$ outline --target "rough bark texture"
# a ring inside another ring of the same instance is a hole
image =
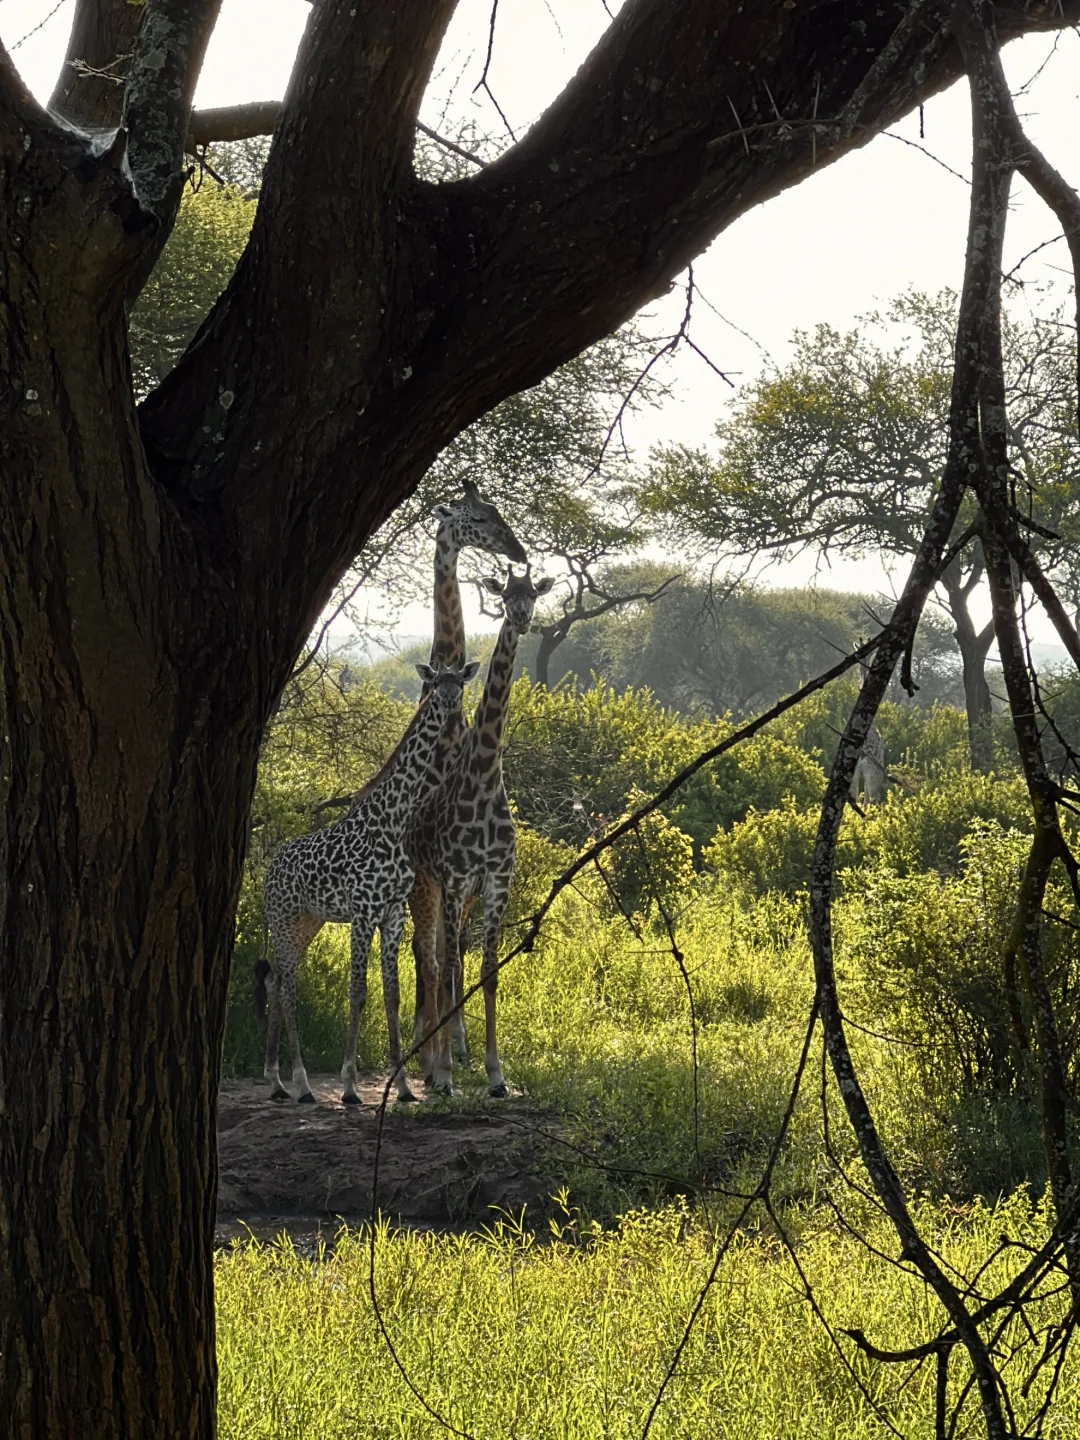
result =
[[[630,0],[570,87],[518,146],[471,180],[439,188],[418,183],[409,163],[417,109],[454,0],[360,5],[324,0],[314,8],[277,130],[253,237],[232,283],[178,369],[135,415],[126,352],[124,300],[168,229],[174,188],[156,158],[178,150],[211,4],[80,0],[69,55],[102,70],[131,55],[127,85],[65,69],[55,100],[65,118],[106,131],[128,117],[136,183],[124,163],[125,133],[93,145],[36,107],[0,50],[0,646],[5,680],[0,711],[0,1427],[19,1438],[212,1436],[215,1381],[210,1247],[215,1184],[214,1102],[235,902],[260,729],[335,578],[453,434],[509,393],[538,379],[631,314],[727,223],[869,136],[957,74],[960,60],[933,8],[841,0],[810,6]],[[1080,1],[1057,10],[999,6],[1003,34],[1075,19]],[[163,45],[138,44],[138,21],[170,26]],[[148,79],[159,62],[170,68],[159,103]]]

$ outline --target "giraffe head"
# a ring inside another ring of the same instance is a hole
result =
[[[464,483],[464,497],[450,503],[436,506],[432,512],[439,521],[438,543],[446,543],[457,552],[466,547],[483,550],[494,555],[501,555],[518,563],[526,562],[527,554],[496,507],[483,500],[473,483],[466,479]]]
[[[464,686],[477,674],[479,662],[469,662],[459,669],[441,664],[438,669],[426,664],[417,664],[416,669],[425,687],[430,693],[429,706],[443,716],[461,712]]]
[[[531,565],[527,565],[523,575],[515,577],[513,567],[509,565],[506,582],[490,577],[484,579],[483,584],[488,591],[502,598],[505,617],[510,626],[521,636],[530,630],[534,610],[537,599],[551,590],[555,582],[549,576],[534,582],[531,577]]]

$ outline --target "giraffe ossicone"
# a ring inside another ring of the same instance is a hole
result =
[[[531,580],[531,566],[519,577],[509,568],[507,581],[487,580],[485,586],[503,599],[504,617],[489,664],[482,698],[444,780],[417,809],[405,831],[405,847],[417,875],[411,905],[424,982],[423,1028],[425,1077],[434,1091],[452,1094],[450,1016],[460,1012],[461,991],[448,944],[440,949],[437,938],[441,919],[448,938],[458,934],[465,906],[478,894],[483,900],[483,955],[481,973],[485,1007],[485,1065],[490,1093],[497,1098],[508,1094],[497,1049],[495,1014],[498,954],[503,916],[508,902],[516,854],[515,824],[502,781],[502,747],[518,639],[529,631],[537,599],[552,588],[552,579]]]
[[[460,714],[464,687],[480,668],[475,662],[458,667],[418,665],[417,670],[429,690],[395,751],[348,812],[333,825],[283,844],[268,868],[263,887],[264,917],[273,945],[274,965],[262,960],[256,965],[256,1003],[261,1012],[269,1002],[265,1075],[271,1082],[271,1099],[291,1098],[280,1078],[278,1050],[282,1020],[288,1035],[293,1081],[299,1103],[315,1102],[300,1052],[295,1018],[296,972],[307,947],[325,922],[350,924],[350,1021],[342,1074],[344,1103],[356,1103],[356,1049],[360,1019],[366,996],[368,956],[374,931],[378,929],[391,1067],[399,1101],[414,1100],[406,1078],[400,1043],[398,960],[406,902],[415,877],[401,840],[407,821],[432,784],[431,762],[447,719]]]

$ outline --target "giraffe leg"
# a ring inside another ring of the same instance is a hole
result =
[[[361,1101],[356,1089],[356,1051],[360,1021],[366,998],[368,958],[377,918],[377,914],[369,909],[353,915],[350,931],[350,1014],[345,1053],[341,1074],[343,1085],[342,1101],[346,1104],[357,1104]]]
[[[424,1035],[433,1032],[437,1024],[438,970],[438,937],[440,910],[439,888],[437,882],[425,874],[418,872],[409,902],[414,924],[414,942],[420,958],[423,996],[423,1009],[414,1022],[413,1045],[417,1046]],[[421,1058],[426,1080],[431,1083],[432,1046],[435,1042],[435,1035],[423,1047]]]
[[[409,1087],[402,1057],[400,1032],[398,964],[401,938],[404,925],[404,907],[400,903],[389,906],[380,923],[380,955],[384,1000],[388,1029],[391,1076],[394,1081],[399,1102],[405,1103],[414,1101],[415,1097]]]
[[[441,957],[441,963],[431,976],[425,973],[425,986],[434,981],[434,1001],[437,1005],[439,1026],[430,1043],[430,1059],[429,1082],[434,1091],[448,1095],[453,1095],[451,1036],[452,1019],[451,1014],[454,1005],[452,972],[464,900],[463,886],[443,884],[441,896],[442,929],[448,942]]]
[[[264,1074],[271,1082],[271,1099],[282,1100],[289,1098],[288,1092],[281,1082],[278,1066],[278,1043],[283,1019],[289,1041],[292,1081],[298,1088],[297,1100],[302,1103],[314,1103],[300,1049],[295,1016],[297,969],[309,944],[323,923],[305,911],[278,923],[274,930],[275,966],[268,978],[268,993],[270,997],[270,1013]]]
[[[481,970],[481,979],[484,995],[485,1017],[485,1062],[490,1094],[496,1098],[505,1098],[509,1093],[501,1068],[496,1039],[496,997],[498,974],[497,966],[503,916],[508,902],[512,871],[488,876],[484,886],[483,956]]]
[[[266,978],[267,1004],[268,1003],[266,1052],[263,1077],[271,1081],[270,1098],[277,1101],[283,1101],[291,1098],[280,1079],[279,1058],[279,1047],[282,1017],[282,1009],[279,997],[277,973],[281,963],[279,959]]]
[[[472,896],[465,904],[461,924],[457,931],[456,944],[449,947],[453,962],[451,974],[453,1004],[457,1004],[464,992],[464,956],[468,949],[469,933],[469,919],[476,899]],[[468,1060],[468,1045],[463,1007],[455,1011],[451,1024],[451,1045],[453,1054],[457,1059]]]
[[[415,993],[414,1016],[411,1045],[415,1048],[423,1034],[424,986],[421,949],[415,930],[415,916],[414,918],[414,931],[411,947],[414,962],[415,982]],[[410,898],[410,910],[413,903]]]

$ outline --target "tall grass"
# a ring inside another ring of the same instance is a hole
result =
[[[544,1440],[618,1440],[639,1435],[712,1264],[714,1239],[679,1207],[627,1215],[615,1230],[580,1229],[569,1212],[547,1244],[509,1223],[484,1235],[452,1236],[379,1232],[375,1279],[384,1323],[413,1382],[432,1407],[469,1435]],[[658,1440],[860,1437],[887,1434],[886,1420],[907,1436],[934,1434],[934,1366],[886,1365],[860,1354],[840,1330],[858,1327],[880,1348],[931,1340],[943,1321],[937,1302],[910,1271],[883,1263],[839,1224],[805,1215],[794,1242],[800,1267],[833,1330],[833,1339],[811,1309],[800,1277],[775,1233],[743,1233],[726,1253],[650,1432]],[[288,1244],[240,1246],[219,1260],[217,1275],[221,1434],[224,1440],[411,1440],[445,1433],[410,1392],[378,1331],[368,1292],[368,1237],[352,1233],[318,1261],[301,1258]],[[920,1219],[946,1263],[969,1277],[996,1251],[1002,1230],[1033,1246],[1046,1237],[1046,1211],[1021,1194],[995,1206],[922,1205]],[[1066,1436],[1080,1427],[1080,1368],[1069,1358],[1061,1377],[1050,1433]],[[1007,1371],[1021,1429],[1041,1401],[1049,1369],[1023,1398],[1018,1361]],[[1036,1334],[1027,1361],[1035,1360],[1046,1328],[1062,1316],[1065,1301],[1054,1295],[1031,1307]],[[978,1282],[987,1291],[1012,1275],[1027,1255],[1015,1247],[993,1260]],[[957,1401],[970,1373],[959,1351],[950,1365],[950,1399]],[[870,1243],[891,1251],[894,1243],[881,1224],[862,1216]],[[1002,1351],[1023,1338],[1018,1327],[999,1338]],[[976,1419],[970,1395],[963,1418]]]
[[[779,894],[747,895],[706,877],[689,891],[676,928],[685,977],[662,930],[641,919],[638,934],[622,919],[604,915],[593,894],[565,892],[553,909],[535,951],[517,956],[499,975],[498,1026],[506,1076],[539,1110],[557,1115],[566,1160],[552,1184],[564,1178],[590,1213],[607,1219],[644,1200],[706,1184],[742,1185],[760,1170],[784,1113],[812,999],[812,976],[803,897]],[[969,922],[992,970],[996,940],[963,888],[974,882],[925,876],[916,883],[855,887],[838,903],[836,931],[845,1007],[857,1025],[850,1037],[882,1129],[904,1177],[923,1189],[962,1196],[1009,1191],[1025,1179],[1042,1185],[1037,1123],[1030,1105],[1018,1094],[965,1091],[947,1035],[936,1037],[923,1010],[939,1003],[942,967],[958,975],[964,924]],[[305,1059],[311,1071],[340,1069],[348,1008],[348,931],[328,926],[312,944],[299,973],[299,1023]],[[809,1199],[822,1185],[820,1085],[815,1078],[800,1097],[777,1173],[777,1193],[789,1200]],[[250,970],[238,953],[225,1072],[261,1069],[263,1036],[251,1017]],[[359,1065],[378,1070],[387,1064],[387,1039],[377,959],[373,956],[359,1046]],[[934,937],[943,905],[951,918],[945,936],[894,959],[883,933]],[[404,1023],[411,1016],[411,952],[403,945],[400,972]],[[475,1052],[483,1039],[483,1004],[478,994],[465,1010]],[[484,1097],[482,1068],[457,1074],[464,1101]],[[849,1147],[849,1132],[830,1090],[837,1144]],[[476,976],[475,950],[468,961],[467,980]],[[589,1168],[582,1151],[606,1168]],[[691,1027],[688,981],[696,1018]]]

